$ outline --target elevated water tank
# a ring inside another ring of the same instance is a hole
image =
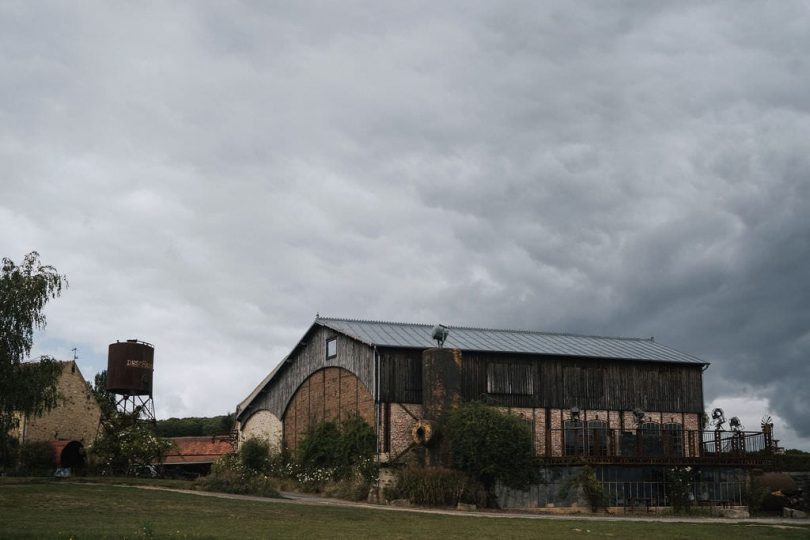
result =
[[[154,348],[151,344],[133,339],[109,344],[106,389],[111,393],[126,395],[152,395]]]

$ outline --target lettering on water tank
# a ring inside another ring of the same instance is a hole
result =
[[[138,360],[128,359],[126,363],[127,368],[128,367],[146,369],[152,369],[152,363],[147,360]]]

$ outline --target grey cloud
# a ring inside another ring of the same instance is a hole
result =
[[[136,336],[156,343],[158,355],[157,401],[159,414],[213,414],[233,407],[294,344],[317,310],[324,314],[642,336],[651,336],[713,362],[706,379],[707,402],[719,396],[760,395],[801,436],[810,441],[806,393],[809,315],[807,297],[810,106],[806,52],[810,46],[810,12],[801,1],[774,5],[688,2],[664,6],[641,2],[618,6],[600,2],[543,6],[467,3],[346,6],[337,4],[117,6],[16,5],[0,7],[0,130],[2,255],[18,258],[34,247],[71,278],[72,289],[49,308],[48,346],[78,344],[100,366],[109,340]]]

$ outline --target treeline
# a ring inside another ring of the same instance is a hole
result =
[[[226,435],[231,431],[234,425],[235,418],[233,413],[230,414],[211,417],[199,417],[171,418],[163,420],[158,420],[156,426],[156,435],[163,437],[203,436]]]

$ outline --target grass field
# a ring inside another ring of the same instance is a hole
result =
[[[346,538],[437,538],[441,540],[456,538],[574,538],[582,537],[659,538],[810,538],[810,528],[799,526],[779,527],[752,525],[665,523],[581,520],[573,521],[449,516],[367,509],[235,500],[117,486],[48,482],[0,482],[0,538]]]

